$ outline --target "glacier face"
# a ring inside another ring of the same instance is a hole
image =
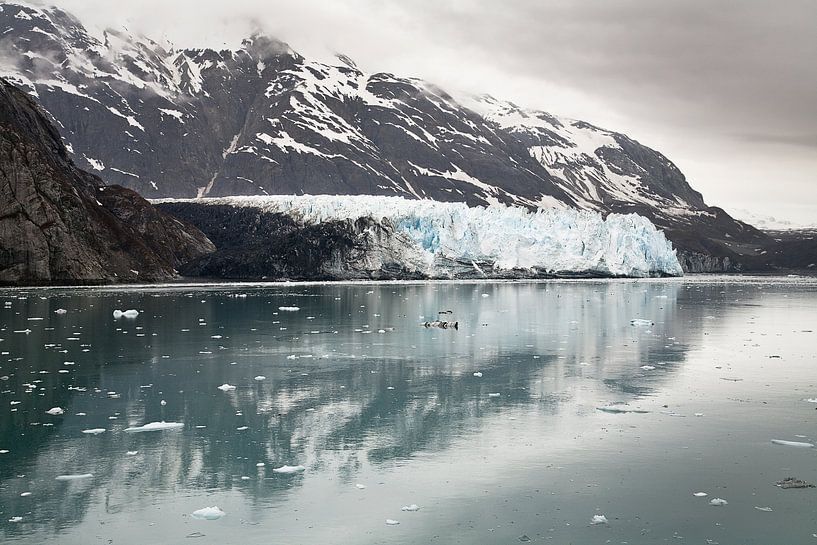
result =
[[[156,202],[190,202],[200,204],[255,208],[267,213],[284,214],[304,224],[318,224],[335,221],[354,221],[367,217],[389,228],[394,235],[386,240],[378,236],[378,247],[400,260],[403,267],[432,278],[461,277],[465,271],[471,276],[501,277],[512,271],[531,276],[579,274],[640,277],[658,275],[682,275],[682,270],[671,243],[648,219],[634,214],[610,214],[606,219],[596,212],[571,209],[542,209],[532,212],[526,209],[498,204],[485,207],[470,207],[463,203],[448,203],[426,200],[411,200],[400,197],[366,196],[307,195],[303,196],[254,196],[213,198],[189,200],[167,199]]]

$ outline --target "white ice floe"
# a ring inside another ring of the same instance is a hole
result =
[[[609,214],[605,219],[600,213],[584,210],[547,208],[535,211],[498,204],[485,207],[470,207],[465,204],[380,196],[305,195],[301,196],[263,196],[215,198],[195,201],[206,204],[254,208],[267,212],[286,214],[306,224],[370,218],[387,226],[395,235],[383,242],[381,250],[394,253],[404,266],[431,277],[449,277],[458,273],[473,275],[475,263],[488,276],[498,276],[500,271],[527,270],[549,273],[583,273],[620,276],[683,275],[675,252],[663,233],[644,217],[633,214]]]
[[[709,504],[715,506],[723,506],[728,505],[728,503],[725,499],[719,498],[712,498],[714,499],[710,500]]]
[[[141,426],[128,427],[123,431],[132,433],[145,432],[179,429],[184,427],[183,423],[160,421],[162,422],[153,422],[145,424]]]
[[[473,375],[474,377],[481,378],[483,375],[483,373],[481,372],[474,372]]]
[[[793,441],[782,440],[776,439],[772,439],[771,443],[778,445],[794,447],[801,448],[815,448],[813,443]]]
[[[608,523],[608,520],[605,515],[593,515],[593,516],[590,523],[591,525],[606,524]]]
[[[354,486],[358,489],[365,489],[367,488],[366,485],[358,483]]]
[[[103,428],[94,428],[90,429],[82,430],[83,435],[84,434],[93,435],[98,435],[103,433],[107,430]]]
[[[61,481],[69,481],[80,480],[94,477],[90,472],[85,474],[70,474],[57,476],[54,480]]]
[[[699,497],[705,497],[709,495],[705,492],[696,492],[692,494],[694,495],[692,496]]]
[[[272,470],[273,472],[281,474],[292,474],[304,472],[306,468],[301,465],[293,466],[286,465],[279,467]]]
[[[617,414],[633,413],[642,414],[648,413],[649,411],[631,408],[625,405],[612,405],[610,406],[597,407],[596,409],[603,412]]]
[[[492,398],[501,397],[501,393],[488,393],[488,397]]]
[[[294,306],[280,306],[279,305],[278,310],[288,312],[295,312],[300,310],[300,307]]]
[[[765,512],[773,512],[773,510],[771,507],[765,506],[754,506],[754,509]]]
[[[642,327],[650,326],[654,325],[654,322],[650,320],[646,319],[642,319],[638,318],[640,319],[631,319],[630,322],[631,326]]]
[[[126,454],[128,456],[134,456],[138,454],[138,451],[127,451]]]
[[[403,506],[400,511],[411,512],[415,512],[420,510],[420,506],[416,504],[412,504],[407,506]]]
[[[210,507],[206,507],[195,511],[190,515],[194,518],[200,520],[216,520],[222,518],[226,513],[217,506]]]
[[[45,412],[50,415],[62,415],[64,414],[64,410],[62,408],[58,407],[54,407]]]
[[[256,381],[262,381],[266,380],[266,377],[262,375],[257,375],[259,376],[255,376],[254,379]]]
[[[55,314],[62,315],[67,313],[67,310],[65,309],[60,308],[56,310],[55,309]]]
[[[123,318],[128,318],[132,319],[138,317],[139,313],[136,309],[131,309],[123,311],[119,309],[113,310],[113,317],[116,319]]]
[[[225,392],[235,390],[236,386],[225,383],[217,387],[217,389],[218,389]]]
[[[15,516],[8,519],[8,522],[13,523],[17,523],[22,522],[23,518],[20,516]]]
[[[650,365],[643,365],[639,367],[644,370],[653,370],[657,367]]]
[[[400,524],[399,521],[392,519],[386,519],[385,522],[386,525],[398,525]]]

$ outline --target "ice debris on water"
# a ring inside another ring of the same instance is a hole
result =
[[[385,522],[386,525],[398,525],[400,524],[399,521],[392,519],[386,519]]]
[[[639,367],[644,370],[653,370],[657,367],[650,365],[643,365]]]
[[[157,431],[179,429],[184,427],[183,423],[160,421],[162,422],[153,422],[145,424],[141,426],[128,427],[123,431],[132,433]]]
[[[403,506],[400,511],[409,512],[415,512],[420,510],[420,507],[416,504],[412,504],[407,506]]]
[[[692,494],[694,495],[692,496],[699,497],[706,497],[708,494],[705,492],[696,492]]]
[[[649,411],[631,408],[625,405],[609,405],[611,406],[597,407],[596,409],[603,412],[617,414],[635,413],[640,414],[644,414],[649,412]]]
[[[128,456],[134,456],[138,454],[138,451],[127,451],[126,454]]]
[[[366,485],[358,483],[354,486],[358,489],[365,489],[367,488]]]
[[[596,514],[598,515],[593,515],[593,516],[590,523],[592,525],[607,524],[608,520],[605,515],[601,514],[601,515]]]
[[[765,512],[771,512],[774,510],[770,507],[766,506],[767,507],[754,506],[754,509]]]
[[[55,309],[55,314],[62,315],[67,313],[67,310],[65,309],[60,308],[56,310]]]
[[[216,520],[222,518],[226,513],[217,506],[210,507],[206,507],[195,511],[190,515],[194,518],[198,520]]]
[[[501,393],[488,393],[488,397],[492,398],[496,398],[501,396]]]
[[[229,391],[237,389],[235,388],[237,387],[226,383],[217,387],[217,389],[218,389],[225,392]]]
[[[256,381],[262,381],[266,380],[266,377],[262,375],[257,375],[259,376],[255,376],[254,379]]]
[[[782,440],[776,439],[772,439],[770,443],[777,445],[787,446],[799,448],[815,448],[813,443],[793,441]]]
[[[280,306],[279,305],[278,310],[286,312],[295,312],[300,310],[300,307],[294,306]]]
[[[473,375],[474,377],[481,378],[483,375],[483,373],[481,372],[474,372]]]
[[[54,407],[45,412],[50,415],[62,415],[64,414],[64,410],[62,408],[58,407]]]
[[[9,519],[8,522],[13,523],[18,523],[22,521],[24,519],[20,516],[14,516]]]
[[[293,466],[285,465],[280,467],[272,469],[273,472],[281,474],[292,474],[304,472],[306,468],[301,465]]]
[[[650,326],[654,325],[654,322],[650,320],[637,318],[638,319],[632,319],[630,320],[630,324],[637,327]]]
[[[728,504],[727,500],[720,498],[712,498],[714,499],[710,500],[709,504],[713,506],[723,506],[728,505]]]
[[[82,430],[83,435],[84,434],[93,435],[98,435],[103,433],[107,430],[103,428],[94,428],[90,429]]]
[[[813,488],[816,486],[800,479],[792,477],[788,477],[784,479],[776,482],[775,485],[783,489],[799,488]]]
[[[70,474],[57,476],[54,480],[61,481],[69,481],[80,480],[94,477],[90,472],[85,474]]]
[[[119,309],[113,310],[113,316],[115,319],[124,318],[122,317],[132,319],[138,317],[139,313],[136,309],[131,309],[123,311]]]

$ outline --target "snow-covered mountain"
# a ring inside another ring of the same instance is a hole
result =
[[[149,198],[245,195],[318,194],[370,194],[465,202],[471,205],[502,203],[535,209],[576,207],[603,213],[641,213],[663,229],[681,250],[686,270],[731,268],[743,255],[755,256],[769,237],[706,203],[670,159],[624,135],[485,96],[452,97],[440,88],[419,79],[363,71],[343,55],[332,65],[305,58],[280,41],[261,36],[249,37],[238,50],[178,49],[117,29],[97,38],[64,10],[8,2],[0,10],[0,73],[35,96],[58,124],[68,148],[80,166],[98,171],[108,182],[130,187]]]

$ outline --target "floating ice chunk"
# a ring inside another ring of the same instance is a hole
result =
[[[256,467],[264,467],[265,465],[265,463],[264,462],[260,462],[256,464]]]
[[[254,379],[256,381],[263,381],[267,378],[266,377],[262,375],[257,375],[259,376],[255,376]]]
[[[126,454],[128,456],[134,456],[138,454],[138,451],[127,451]]]
[[[606,524],[608,523],[608,520],[605,515],[593,515],[593,516],[590,523],[591,525]]]
[[[55,314],[62,315],[67,313],[67,310],[65,309],[60,308],[56,310],[55,309]]]
[[[784,489],[797,488],[814,488],[814,485],[803,480],[792,477],[788,477],[784,479],[775,483],[774,485]]]
[[[107,430],[103,428],[94,428],[92,429],[81,430],[83,434],[96,435],[102,434]]]
[[[704,413],[694,413],[694,416],[697,417],[701,417],[705,416]]]
[[[400,511],[411,512],[415,512],[420,510],[420,506],[416,504],[412,504],[407,506],[403,506]]]
[[[32,493],[30,492],[24,492],[20,494],[20,497],[28,497],[32,495]]]
[[[236,427],[237,432],[238,431],[244,431],[249,429],[249,427],[247,426]]]
[[[144,426],[128,427],[123,431],[133,433],[142,432],[159,431],[166,430],[179,429],[184,427],[183,423],[160,421],[162,422],[153,422],[142,425]]]
[[[774,510],[770,507],[764,507],[754,506],[754,509],[765,512],[771,512]]]
[[[728,505],[728,503],[725,499],[719,498],[712,498],[714,499],[710,500],[709,504],[715,506],[723,506]]]
[[[785,440],[773,439],[772,438],[771,443],[778,445],[794,447],[801,448],[814,448],[814,444],[806,442],[789,441]]]
[[[7,449],[0,449],[0,454],[5,454],[9,453],[9,450]]]
[[[45,412],[50,415],[62,415],[64,414],[64,410],[62,408],[58,407],[54,407]]]
[[[696,492],[692,494],[694,495],[692,496],[699,497],[706,497],[708,494],[705,492]]]
[[[8,519],[8,522],[13,523],[18,523],[22,521],[24,519],[20,516],[15,516]]]
[[[501,395],[501,393],[488,393],[488,397],[493,398],[500,397]]]
[[[236,386],[230,385],[226,383],[220,386],[216,387],[220,390],[225,392],[229,391],[237,389],[236,388]]]
[[[116,319],[123,318],[133,319],[139,316],[139,311],[133,309],[129,309],[124,311],[117,309],[113,311],[113,317]]]
[[[481,296],[481,297],[486,298],[490,297],[490,295],[486,293],[482,293]]]
[[[637,409],[633,409],[625,405],[614,405],[610,406],[598,407],[596,409],[603,412],[618,414],[632,413],[643,414],[648,413],[649,411]]]
[[[806,402],[813,403],[817,403],[817,398],[808,398],[803,400]]]
[[[354,486],[358,489],[365,489],[367,488],[366,485],[358,483]]]
[[[198,520],[216,520],[222,518],[226,513],[217,506],[210,507],[206,507],[195,511],[190,515],[194,518]]]
[[[483,373],[481,372],[474,372],[473,375],[474,377],[481,378],[483,375]]]
[[[386,525],[398,525],[400,524],[399,521],[392,519],[386,519],[385,522]]]
[[[293,466],[285,465],[278,468],[274,468],[272,471],[276,473],[283,474],[292,474],[304,472],[306,468],[301,465]]]
[[[642,369],[645,370],[653,370],[657,367],[650,365],[644,365],[639,367]]]
[[[80,480],[94,477],[93,474],[87,473],[85,474],[70,474],[57,476],[54,480],[61,481],[69,481]]]
[[[650,326],[654,325],[654,322],[650,320],[646,319],[642,319],[638,318],[640,319],[631,319],[629,323],[633,326],[639,327],[646,326]]]
[[[288,312],[295,312],[300,310],[300,307],[294,306],[280,306],[279,305],[278,310]]]

